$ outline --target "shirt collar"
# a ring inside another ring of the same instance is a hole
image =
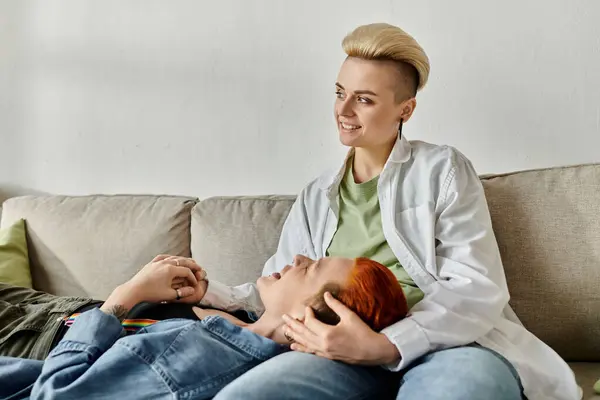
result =
[[[412,152],[412,148],[410,143],[405,136],[400,136],[396,141],[392,150],[384,167],[384,171],[388,168],[390,163],[399,164],[403,163],[409,160]],[[319,187],[324,190],[331,190],[334,186],[338,187],[345,174],[347,164],[354,154],[355,150],[353,146],[348,152],[342,165],[335,175],[329,175],[320,180],[320,184]]]

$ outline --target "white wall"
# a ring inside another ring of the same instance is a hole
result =
[[[432,64],[431,82],[421,94],[415,118],[404,128],[408,138],[455,145],[471,158],[480,173],[600,161],[600,3],[596,0],[532,0],[528,1],[434,0],[403,1],[363,0],[258,1],[236,0],[203,1],[93,0],[52,1],[0,0],[0,194],[5,196],[36,191],[66,194],[109,193],[164,193],[200,196],[296,192],[323,169],[337,164],[345,150],[338,143],[332,116],[333,86],[343,55],[340,45],[342,37],[359,24],[381,21],[397,24],[415,36],[428,53]]]

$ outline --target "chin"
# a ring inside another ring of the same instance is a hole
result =
[[[264,287],[267,282],[266,282],[268,279],[268,277],[260,276],[262,277],[258,278],[256,282],[257,288],[260,291],[262,287]]]
[[[340,132],[339,137],[341,143],[346,146],[351,147],[360,147],[360,138],[353,134],[349,134],[342,132]]]

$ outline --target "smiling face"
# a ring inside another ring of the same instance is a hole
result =
[[[407,121],[411,116],[416,104],[410,88],[403,76],[398,64],[394,61],[368,60],[352,57],[348,57],[343,64],[339,72],[336,84],[336,97],[334,112],[341,142],[345,145],[354,147],[373,148],[389,144],[396,139],[400,120]]]
[[[278,273],[259,278],[257,284],[260,295],[266,310],[277,313],[295,315],[303,315],[306,301],[315,295],[326,284],[331,283],[343,286],[347,283],[354,266],[354,260],[340,257],[327,257],[316,261],[297,255],[294,260],[294,266],[288,265]]]

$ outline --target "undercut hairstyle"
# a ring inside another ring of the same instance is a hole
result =
[[[328,306],[324,299],[325,292],[329,292],[337,299],[353,311],[368,325],[375,331],[379,331],[405,317],[408,312],[408,306],[404,292],[393,273],[386,266],[367,258],[356,258],[354,262],[354,266],[350,276],[345,285],[330,283],[324,285],[317,294],[308,300],[307,305],[312,308],[316,318],[322,322],[331,325],[336,325],[340,320],[339,316]]]
[[[395,62],[405,90],[399,90],[396,94],[396,101],[400,102],[406,99],[406,94],[413,98],[426,84],[429,76],[430,68],[429,60],[425,52],[413,37],[398,27],[384,23],[375,23],[358,27],[344,38],[342,44],[343,49],[348,56],[369,60],[382,60]]]

